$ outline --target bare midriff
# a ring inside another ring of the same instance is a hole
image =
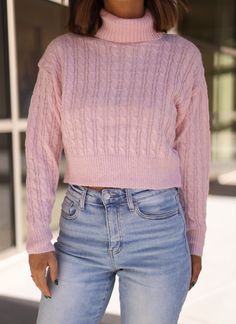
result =
[[[103,190],[101,189],[110,188],[108,187],[96,187],[90,186],[86,186],[86,188],[89,188],[97,190]]]

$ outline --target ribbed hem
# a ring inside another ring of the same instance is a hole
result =
[[[40,229],[38,225],[32,225],[28,224],[27,238],[26,243],[26,250],[28,254],[34,254],[47,252],[51,251],[55,251],[55,248],[51,241],[51,240],[53,236],[50,227],[46,228],[41,228]]]
[[[33,241],[31,244],[30,242],[26,244],[26,250],[28,254],[33,254],[44,253],[52,251],[55,251],[55,249],[54,245],[50,242],[37,241]]]
[[[76,158],[78,157],[68,157],[64,177],[64,183],[68,183],[91,186],[108,186],[119,187],[159,189],[162,188],[176,187],[181,185],[181,177],[177,158],[173,160],[159,160],[155,158],[114,156],[91,156]]]

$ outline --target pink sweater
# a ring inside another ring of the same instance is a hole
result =
[[[27,172],[26,183],[27,213],[27,236],[26,249],[28,253],[39,253],[56,250],[51,242],[52,234],[50,229],[51,215],[59,179],[59,166],[62,150],[64,149],[66,164],[64,183],[93,186],[143,188],[158,188],[180,187],[180,199],[185,212],[188,239],[192,254],[202,255],[206,229],[206,203],[209,187],[209,176],[211,157],[208,96],[201,53],[197,46],[182,36],[154,31],[151,13],[147,10],[142,18],[126,19],[118,17],[102,9],[101,13],[103,24],[94,37],[84,37],[69,32],[57,37],[50,42],[38,63],[39,71],[30,103],[26,133],[25,148]]]

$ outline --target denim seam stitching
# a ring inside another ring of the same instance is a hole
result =
[[[119,235],[119,247],[113,250],[114,254],[116,254],[120,252],[121,251],[122,243],[122,236],[123,238],[120,225],[120,208],[117,208],[117,220]]]
[[[154,220],[162,219],[166,219],[175,215],[178,211],[178,207],[167,212],[165,212],[157,214],[151,214],[149,215],[144,213],[139,209],[138,202],[135,198],[134,200],[134,204],[135,208],[134,209],[134,213],[135,213],[139,216],[143,218]]]
[[[184,216],[180,207],[180,201],[177,196],[179,195],[177,193],[175,197],[178,207],[178,212],[180,216],[182,224],[184,228],[184,232],[185,246],[186,252],[189,253],[189,250],[187,246],[188,242],[187,240],[186,229],[186,224],[184,219],[183,218]]]
[[[102,302],[101,303],[96,316],[95,315],[95,320],[96,322],[99,318],[100,320],[101,314],[101,310],[103,310],[104,306],[103,302],[106,300],[106,296],[108,296],[111,291],[112,290],[114,285],[112,283],[111,286],[109,281],[108,281],[104,294],[102,298]]]

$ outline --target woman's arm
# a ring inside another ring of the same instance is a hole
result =
[[[176,105],[178,113],[177,115],[176,134],[175,146],[179,154],[182,183],[179,193],[182,206],[185,212],[187,231],[187,235],[189,243],[191,255],[195,255],[202,256],[206,229],[206,202],[209,189],[209,180],[211,157],[211,146],[209,116],[209,108],[208,93],[201,53],[196,46],[195,51],[186,71],[185,76],[180,93],[177,99]]]
[[[39,70],[37,78],[30,103],[27,124],[25,144],[26,170],[27,171],[26,178],[27,220],[27,236],[26,249],[28,253],[40,253],[56,250],[51,242],[52,234],[49,226],[51,221],[51,214],[55,198],[59,177],[59,163],[62,151],[61,116],[61,93],[60,66],[56,48],[56,42],[54,39],[46,49],[38,64]]]

